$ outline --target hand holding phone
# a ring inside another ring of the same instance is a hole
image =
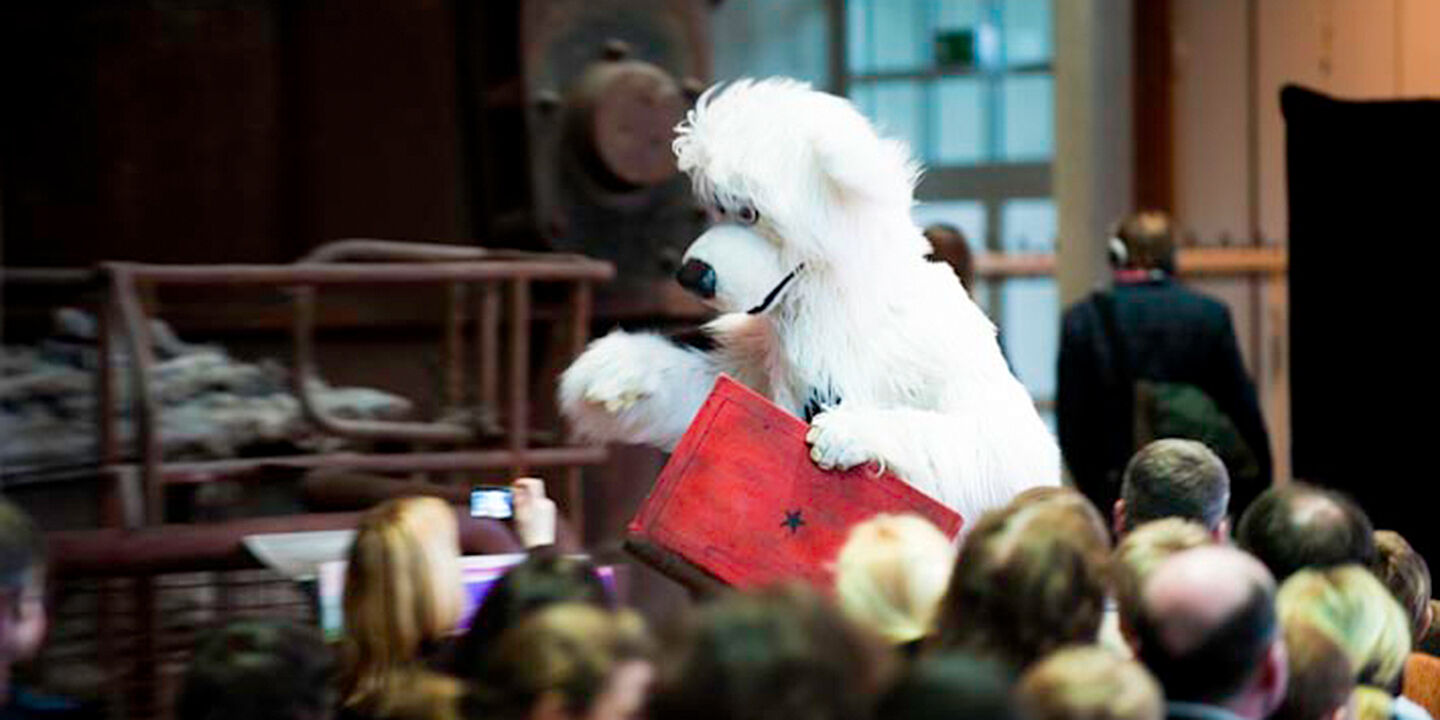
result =
[[[512,484],[514,500],[515,529],[526,549],[554,544],[556,540],[557,508],[555,502],[546,496],[544,482],[538,478],[519,478]]]

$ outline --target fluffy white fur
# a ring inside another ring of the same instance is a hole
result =
[[[875,460],[919,489],[960,512],[969,523],[1025,488],[1059,483],[1058,447],[1000,354],[993,325],[974,304],[947,265],[925,260],[930,246],[909,218],[918,170],[903,142],[882,138],[848,102],[792,80],[741,81],[707,93],[678,128],[674,145],[679,164],[718,223],[691,246],[685,260],[702,260],[715,270],[716,293],[709,301],[722,314],[703,328],[717,343],[709,352],[685,347],[657,334],[616,331],[594,342],[563,375],[559,393],[562,410],[582,438],[674,448],[721,372],[729,374],[798,416],[817,401],[823,405],[808,436],[814,461],[821,467],[846,469]]]

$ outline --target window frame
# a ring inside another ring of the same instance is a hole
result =
[[[974,67],[942,68],[929,61],[928,67],[852,72],[850,60],[850,2],[865,2],[871,14],[878,0],[829,0],[831,21],[830,68],[834,92],[848,98],[855,85],[910,80],[921,83],[920,133],[925,145],[913,150],[927,168],[915,192],[917,202],[979,202],[984,214],[984,236],[980,245],[986,253],[1004,254],[1004,208],[1010,200],[1053,200],[1053,138],[1050,159],[1043,161],[1004,162],[1004,83],[1007,78],[1044,76],[1054,80],[1053,4],[1061,0],[1051,0],[1052,55],[1048,62],[1009,65],[1002,42],[995,64],[977,63]],[[980,80],[986,125],[981,164],[931,164],[935,134],[931,125],[937,82],[948,78],[974,78]],[[986,278],[977,290],[984,293],[984,304],[998,324],[1004,317],[1004,277]],[[981,21],[994,28],[999,38],[1004,36],[1003,0],[978,0]],[[935,26],[933,4],[926,2],[916,31],[928,31]],[[1034,401],[1044,410],[1053,414],[1054,396],[1034,396]]]

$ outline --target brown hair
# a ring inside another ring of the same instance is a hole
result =
[[[667,643],[674,656],[661,663],[659,679],[648,710],[650,720],[861,720],[868,718],[877,694],[888,679],[891,657],[881,642],[848,621],[828,600],[807,587],[792,585],[726,596],[692,618],[675,642]]]
[[[967,292],[973,292],[976,274],[975,261],[967,239],[964,234],[957,226],[946,223],[936,223],[926,227],[923,232],[926,239],[930,242],[932,249],[931,257],[945,262],[952,267]]]
[[[1426,562],[1400,534],[1387,530],[1377,530],[1374,534],[1376,556],[1369,569],[1379,578],[1395,597],[1409,617],[1412,638],[1417,644],[1428,628],[1430,617],[1431,576]]]
[[[1146,523],[1129,532],[1121,541],[1111,557],[1110,568],[1111,585],[1116,602],[1122,630],[1128,633],[1136,629],[1141,609],[1141,592],[1145,578],[1166,559],[1181,551],[1212,544],[1214,538],[1200,523],[1176,517]]]
[[[392,499],[372,509],[361,518],[351,550],[346,575],[343,601],[345,633],[342,645],[341,703],[370,715],[390,717],[435,717],[453,714],[453,702],[458,696],[458,682],[426,670],[421,657],[425,650],[451,633],[460,619],[463,605],[457,525],[452,507],[432,496]]]
[[[1288,681],[1285,699],[1272,716],[1272,720],[1326,720],[1339,707],[1347,702],[1356,685],[1348,659],[1343,649],[1326,633],[1306,620],[1292,619],[1284,624],[1283,631],[1288,660]]]
[[[1105,648],[1091,645],[1064,648],[1035,663],[1022,677],[1016,688],[1017,701],[1023,716],[1029,720],[1162,720],[1165,716],[1162,691],[1158,683],[1140,663],[1124,658]]]
[[[1106,591],[1106,560],[1110,550],[1108,534],[1092,505],[1072,489],[1017,502],[982,516],[964,543],[941,610],[937,643],[944,648],[959,648],[1006,661],[1018,670],[1063,644],[1094,641],[1102,618]]]
[[[577,717],[585,714],[605,688],[614,671],[627,661],[650,659],[651,645],[642,620],[631,611],[611,611],[580,603],[564,603],[540,610],[500,636],[479,686],[467,700],[466,715],[470,717],[503,718],[524,718],[545,694],[557,693],[566,711]]]

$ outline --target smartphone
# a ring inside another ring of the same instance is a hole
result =
[[[513,517],[514,511],[513,492],[511,488],[502,486],[477,486],[472,489],[470,497],[470,513],[473,518],[509,519]]]

